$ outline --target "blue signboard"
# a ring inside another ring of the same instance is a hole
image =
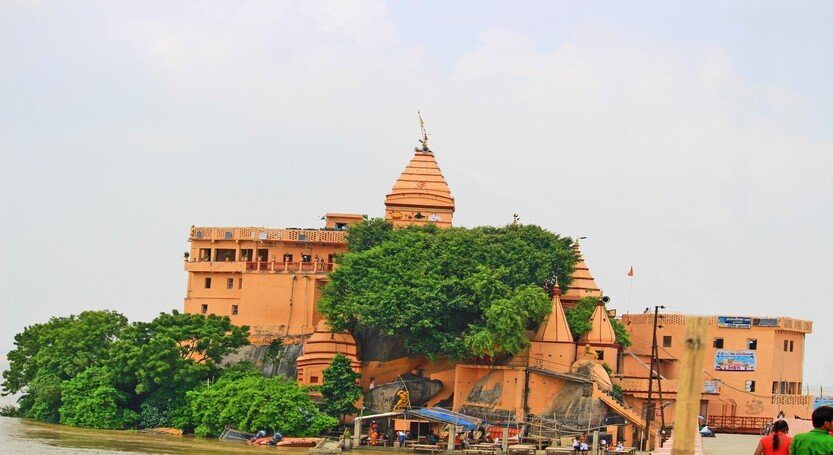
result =
[[[751,328],[752,324],[752,319],[749,317],[739,317],[721,316],[717,316],[718,327],[727,328]]]
[[[815,397],[814,400],[813,404],[813,408],[814,410],[819,407],[822,406],[833,406],[833,397]]]
[[[715,354],[714,369],[718,371],[755,371],[756,365],[756,352],[749,350],[736,351],[718,350]]]

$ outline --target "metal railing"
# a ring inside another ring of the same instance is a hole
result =
[[[327,262],[285,262],[267,261],[261,262],[257,262],[246,262],[245,271],[266,272],[303,272],[322,273],[331,272],[335,263]]]

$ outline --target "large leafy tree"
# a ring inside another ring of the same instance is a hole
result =
[[[264,378],[256,369],[248,373],[239,373],[220,377],[218,381],[211,385],[204,385],[188,393],[188,412],[185,418],[188,424],[193,426],[196,434],[203,436],[216,436],[228,425],[243,431],[254,432],[260,430],[274,431],[278,430],[286,436],[310,436],[337,425],[336,419],[320,412],[312,401],[307,390],[301,387],[294,381],[283,378]]]
[[[107,365],[113,373],[114,386],[130,395],[129,405],[135,412],[140,412],[143,425],[166,426],[172,424],[185,402],[185,393],[195,388],[204,381],[219,374],[221,357],[248,343],[248,326],[234,326],[226,316],[187,314],[174,312],[161,314],[151,322],[135,322],[125,329],[120,339],[113,343]]]
[[[127,325],[126,317],[112,311],[87,311],[75,316],[51,318],[48,322],[27,327],[15,336],[15,347],[8,355],[9,369],[3,372],[3,394],[25,392],[20,401],[20,410],[24,415],[41,420],[55,422],[59,420],[58,410],[61,405],[61,383],[74,377],[88,368],[106,359],[110,345],[121,333]]]
[[[350,359],[339,352],[333,359],[328,367],[323,372],[323,383],[321,387],[321,392],[323,399],[321,406],[323,411],[332,416],[342,419],[344,415],[354,414],[358,411],[354,404],[362,397],[362,391],[358,384],[361,375],[354,371],[350,364]]]
[[[528,344],[526,330],[535,327],[549,312],[549,294],[557,276],[562,286],[567,286],[577,259],[570,240],[532,225],[442,229],[432,226],[392,229],[385,221],[371,220],[351,227],[348,233],[349,252],[339,256],[339,267],[332,273],[319,307],[335,330],[350,329],[357,333],[373,331],[400,338],[410,355],[445,356],[455,359],[493,355],[499,352],[516,353]]]
[[[117,429],[133,426],[138,418],[138,414],[127,408],[128,395],[116,389],[113,383],[112,372],[102,367],[90,367],[71,380],[63,382],[62,387],[63,404],[60,409],[61,422],[71,426],[94,428]]]
[[[248,327],[235,327],[227,317],[182,314],[175,311],[162,314],[150,322],[135,322],[129,325],[123,315],[109,311],[88,311],[75,316],[52,318],[47,323],[30,326],[15,336],[15,349],[8,354],[10,368],[3,373],[3,393],[25,392],[19,401],[22,415],[40,420],[97,428],[122,428],[130,426],[169,426],[185,405],[185,394],[219,373],[221,357],[247,343]]]

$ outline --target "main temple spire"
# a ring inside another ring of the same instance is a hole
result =
[[[420,139],[421,147],[415,148],[415,153],[403,172],[394,184],[392,189],[385,199],[385,219],[400,227],[411,225],[434,224],[441,227],[451,227],[453,214],[455,209],[454,199],[442,173],[428,144],[428,136],[421,113],[418,112],[420,121],[422,139]]]

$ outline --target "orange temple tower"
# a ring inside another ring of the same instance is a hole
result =
[[[433,152],[428,145],[428,135],[422,126],[423,137],[420,147],[415,148],[413,157],[393,186],[392,190],[385,199],[385,219],[391,222],[398,227],[416,224],[419,225],[433,223],[441,227],[451,227],[455,206],[454,199],[437,163]]]

